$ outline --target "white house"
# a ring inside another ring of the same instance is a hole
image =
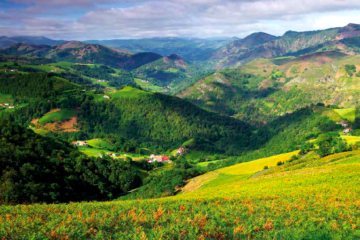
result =
[[[347,128],[349,125],[346,121],[342,120],[339,122],[337,122],[337,124],[343,126],[341,127]]]
[[[107,99],[110,99],[110,96],[106,95],[102,96]]]
[[[343,130],[343,134],[344,132],[345,134],[353,132],[353,129],[349,128],[347,128]]]
[[[85,141],[76,141],[71,143],[74,145],[77,146],[88,146],[89,144]]]

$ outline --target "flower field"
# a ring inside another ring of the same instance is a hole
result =
[[[0,207],[0,236],[4,239],[360,239],[360,151],[355,151],[331,155],[321,159],[311,154],[306,158],[287,162],[283,165],[271,167],[269,171],[257,176],[244,168],[256,168],[249,163],[245,163],[234,166],[227,176],[227,180],[223,181],[218,180],[227,169],[218,170],[204,186],[194,191],[167,198],[150,200],[78,203],[51,205],[32,205],[4,206]],[[244,172],[235,172],[235,167]]]

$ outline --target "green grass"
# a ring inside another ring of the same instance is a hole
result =
[[[114,148],[114,146],[108,141],[104,139],[93,139],[91,140],[87,140],[87,142],[90,146],[94,148],[101,149],[113,150]]]
[[[347,109],[335,109],[334,111],[339,114],[342,118],[347,119],[349,121],[354,122],[355,120],[355,109],[353,108],[349,108]]]
[[[223,161],[221,160],[215,160],[213,161],[201,162],[197,164],[198,166],[202,167],[206,167],[211,163],[215,163],[219,161]]]
[[[66,120],[76,115],[76,113],[74,110],[64,109],[62,110],[57,112],[49,113],[45,115],[39,119],[39,124],[45,125],[43,124],[59,121]]]
[[[99,154],[105,153],[104,154],[107,152],[115,153],[116,155],[116,152],[111,151],[104,149],[93,148],[87,147],[78,147],[80,151],[87,155],[91,157],[99,157]]]
[[[165,90],[162,87],[156,86],[150,83],[151,82],[145,82],[147,81],[137,78],[134,79],[136,84],[138,84],[141,88],[149,90],[153,92],[162,92]]]
[[[0,92],[0,103],[12,103],[13,101],[11,95],[5,94],[1,94]]]
[[[28,127],[36,133],[42,135],[44,135],[48,132],[45,130],[32,127]]]
[[[146,158],[150,157],[147,155],[143,155],[131,153],[125,153],[115,152],[115,151],[102,148],[86,147],[79,146],[78,148],[80,151],[88,156],[93,157],[99,157],[99,154],[108,153],[108,152],[114,154],[112,153],[119,155],[114,159],[120,159],[120,160],[125,158],[128,157],[132,158],[133,160],[137,160]]]
[[[152,94],[152,93],[140,90],[141,89],[130,87],[131,86],[127,86],[122,89],[118,91],[106,94],[108,95],[112,98],[135,98],[141,96],[148,95]]]
[[[166,72],[174,73],[178,73],[180,71],[177,69],[173,68],[169,68]]]
[[[249,171],[257,170],[252,166],[248,165],[245,170],[236,175],[222,171],[216,171],[208,174],[208,181],[204,183],[206,187],[172,197],[147,200],[101,202],[58,204],[43,204],[8,206],[0,206],[0,234],[5,239],[155,239],[302,239],[316,240],[321,239],[358,239],[360,235],[360,186],[358,182],[360,175],[360,151],[332,155],[322,159],[312,158],[287,163],[281,166],[276,166],[264,175],[253,177]],[[236,169],[243,169],[240,164]]]
[[[347,141],[348,144],[353,144],[357,142],[360,142],[360,137],[358,136],[354,136],[342,135],[341,138]]]

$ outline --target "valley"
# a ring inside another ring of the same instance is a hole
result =
[[[53,40],[45,37],[0,37],[0,179],[0,236],[4,239],[292,239],[356,239],[360,236],[359,193],[358,183],[360,163],[360,60],[359,49],[360,25],[348,23],[348,26],[309,32],[288,31],[283,36],[274,36],[260,31],[243,38],[206,39],[156,38],[74,41]]]

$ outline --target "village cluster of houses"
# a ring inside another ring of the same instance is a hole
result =
[[[71,143],[75,146],[89,146],[89,144],[85,141],[75,141]]]
[[[169,162],[170,160],[170,158],[166,156],[156,155],[152,154],[148,160],[147,158],[147,162],[151,163],[158,162]],[[181,147],[176,151],[176,155],[179,155],[184,153],[185,151],[186,150],[182,147]]]
[[[176,154],[179,155],[183,153],[184,153],[185,149],[182,147],[181,147],[177,150]]]
[[[147,158],[147,162],[151,163],[158,162],[169,162],[170,160],[170,158],[166,156],[156,155],[152,154],[148,160]]]
[[[105,154],[112,157],[117,157],[117,155],[115,153],[107,152]]]
[[[343,131],[344,134],[347,134],[353,132],[353,129],[351,128],[349,128],[349,123],[347,121],[343,120],[339,121],[341,122],[337,122],[338,125],[340,125],[345,128]]]
[[[7,108],[5,107],[12,109],[15,107],[11,104],[9,103],[0,103],[0,106],[4,107]]]
[[[20,70],[16,69],[5,69],[5,72],[17,72]]]

